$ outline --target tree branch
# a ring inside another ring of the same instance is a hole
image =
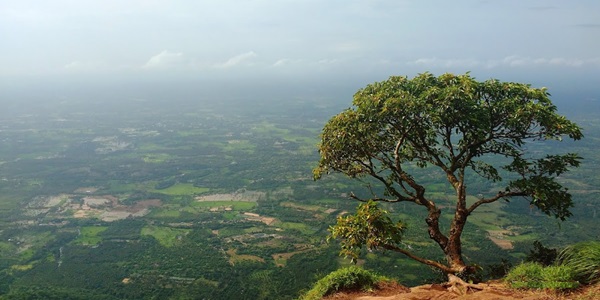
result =
[[[509,192],[505,192],[499,191],[494,197],[486,199],[481,199],[478,201],[474,203],[468,208],[468,212],[469,214],[473,212],[476,208],[483,204],[491,203],[496,201],[502,198],[520,196],[527,196],[527,194],[523,192],[519,191]]]
[[[439,262],[419,257],[406,250],[405,250],[394,245],[383,245],[382,247],[385,249],[401,253],[410,258],[414,260],[427,265],[432,266],[439,269],[443,272],[447,274],[452,274],[456,272],[456,271],[449,267]]]
[[[365,167],[368,171],[369,175],[376,179],[382,183],[383,183],[387,191],[391,193],[394,196],[398,198],[398,201],[408,201],[417,202],[415,201],[415,197],[409,194],[409,196],[405,196],[401,194],[393,187],[391,183],[387,181],[384,177],[380,176],[375,170],[370,160],[369,159],[369,164],[368,164],[363,161],[359,161],[358,163]]]
[[[352,192],[349,195],[349,197],[355,200],[362,202],[367,202],[370,200],[378,202],[386,202],[390,203],[406,201],[413,202],[409,200],[395,199],[390,199],[377,197],[375,198],[363,199],[357,196]]]

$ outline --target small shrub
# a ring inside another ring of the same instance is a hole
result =
[[[547,266],[542,269],[542,288],[563,290],[566,289],[573,289],[578,287],[580,283],[575,280],[575,273],[573,269],[567,266],[560,265],[558,266]]]
[[[355,266],[350,266],[350,267],[339,269],[329,274],[320,280],[304,295],[299,299],[306,300],[315,300],[336,292],[344,290],[369,290],[375,287],[378,282],[386,281],[390,279],[375,274],[371,272]]]
[[[534,247],[527,256],[525,260],[528,262],[536,262],[546,266],[552,265],[555,261],[557,257],[558,251],[553,248],[548,248],[543,246],[542,243],[536,240],[533,244]]]
[[[537,263],[527,262],[529,263],[523,263],[517,266],[509,272],[505,278],[505,281],[508,283],[510,287],[519,289],[524,288],[540,288],[542,279],[542,272],[543,266]]]
[[[557,290],[572,289],[578,287],[579,283],[575,279],[575,273],[573,269],[567,266],[549,266],[545,267],[538,263],[527,262],[519,265],[510,271],[505,278],[510,287],[518,289],[550,289]]]
[[[596,241],[589,241],[585,242],[581,242],[567,247],[560,252],[557,259],[558,264],[570,267],[575,273],[575,279],[584,284],[591,284],[600,282],[600,242]]]
[[[511,262],[506,259],[502,258],[504,259],[501,259],[500,263],[488,265],[486,268],[487,273],[486,271],[485,277],[494,279],[501,278],[507,275],[510,270],[511,270],[512,266]]]

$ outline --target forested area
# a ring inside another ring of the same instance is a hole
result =
[[[200,101],[182,101],[175,104],[126,102],[118,103],[75,101],[67,106],[43,104],[34,112],[3,112],[0,124],[0,292],[2,298],[59,299],[184,299],[199,298],[222,299],[294,299],[321,277],[350,262],[338,255],[339,247],[336,242],[327,243],[328,228],[335,223],[336,217],[355,209],[357,202],[348,198],[350,192],[368,196],[368,191],[362,184],[337,176],[329,176],[317,182],[312,180],[312,169],[318,162],[317,144],[320,130],[327,119],[340,110],[342,105],[332,101],[264,102],[271,104],[257,106],[247,102],[210,104]],[[600,122],[583,113],[571,118],[584,128],[585,139],[577,143],[566,142],[550,147],[542,143],[530,144],[536,151],[551,152],[567,149],[584,157],[582,167],[561,179],[574,195],[573,217],[562,224],[531,208],[527,202],[498,203],[473,215],[463,235],[465,258],[482,266],[484,277],[488,266],[500,263],[502,258],[513,264],[524,258],[536,239],[551,247],[600,238],[595,207],[600,181],[595,168],[600,159],[594,150],[600,135]],[[398,280],[406,286],[439,280],[439,275],[428,268],[391,252],[365,253],[359,261],[362,266]],[[425,214],[409,205],[386,206],[393,218],[402,219],[407,225],[405,244],[426,257],[439,260],[439,252],[429,240],[422,224]],[[431,192],[444,204],[450,191],[439,183],[437,175],[423,171],[417,174],[431,186]],[[495,185],[475,180],[470,190],[491,190]],[[443,220],[441,226],[448,226],[449,220]]]

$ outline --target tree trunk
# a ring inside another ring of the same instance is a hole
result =
[[[460,182],[456,185],[457,199],[456,209],[451,226],[446,247],[443,248],[447,261],[448,265],[455,271],[454,275],[467,275],[472,273],[476,270],[472,267],[467,266],[464,261],[462,255],[462,247],[461,238],[469,213],[466,207],[466,189],[462,180],[463,176],[460,176]]]

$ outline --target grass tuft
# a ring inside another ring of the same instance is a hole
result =
[[[341,291],[365,291],[373,289],[379,282],[386,281],[390,281],[386,277],[380,276],[356,266],[351,266],[349,267],[339,269],[329,274],[317,282],[312,289],[299,298],[302,300],[315,300],[320,299],[328,295]]]
[[[557,263],[561,265],[567,266],[573,269],[576,275],[576,279],[583,284],[591,284],[600,282],[600,242],[596,241],[588,241],[584,242],[581,242],[567,247],[560,252],[557,259]]]
[[[575,279],[576,274],[573,269],[567,266],[560,265],[558,266],[549,266],[545,267],[538,263],[528,262],[517,266],[509,272],[505,278],[510,287],[518,289],[542,289],[563,290],[576,288],[580,285]]]

